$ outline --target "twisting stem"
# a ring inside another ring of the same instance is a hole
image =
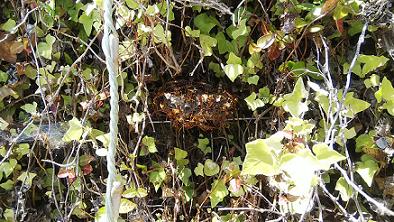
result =
[[[116,179],[116,171],[115,162],[116,150],[118,142],[117,133],[118,135],[118,116],[119,106],[118,101],[119,101],[117,77],[118,71],[118,53],[119,41],[117,33],[113,23],[112,14],[112,10],[113,0],[104,0],[104,33],[102,41],[102,47],[105,55],[107,68],[109,76],[110,90],[110,104],[111,108],[110,113],[110,131],[109,146],[107,156],[107,167],[108,173],[105,204],[106,204],[106,221],[111,222],[116,222],[119,215],[120,194],[121,196],[122,185]]]

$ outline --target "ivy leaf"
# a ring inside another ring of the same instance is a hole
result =
[[[17,30],[15,30],[16,22],[12,19],[8,19],[7,22],[4,23],[0,26],[2,30],[6,31],[7,32],[13,33],[13,32]]]
[[[209,36],[208,35],[200,34],[200,39],[199,37],[201,47],[202,47],[204,54],[204,56],[211,56],[212,54],[212,47],[215,47],[217,45],[217,41],[216,39]]]
[[[275,39],[275,34],[273,33],[269,33],[267,34],[266,34],[262,36],[258,39],[256,45],[257,43],[257,47],[259,47],[261,49],[266,49],[268,48],[274,43]]]
[[[226,63],[229,64],[242,64],[242,62],[241,58],[237,56],[232,52],[230,52],[229,55],[228,59]]]
[[[147,190],[145,188],[141,187],[137,189],[133,186],[127,189],[122,193],[122,197],[129,199],[132,198],[136,197],[141,198],[146,197],[148,194]]]
[[[161,185],[165,179],[166,175],[164,168],[156,164],[156,169],[150,172],[149,175],[149,182],[153,184],[155,189],[155,191],[159,191],[158,190],[161,186]]]
[[[272,150],[270,146],[267,145],[267,139],[258,139],[253,141],[246,144],[246,155],[245,159],[243,163],[243,168],[241,174],[244,175],[257,175],[262,174],[266,176],[271,176],[275,175],[279,173],[279,169],[277,163],[276,157]]]
[[[209,197],[211,201],[211,206],[212,208],[216,207],[218,203],[222,202],[224,199],[229,193],[225,185],[225,182],[222,180],[215,180],[212,184],[212,190],[209,196]]]
[[[288,94],[284,95],[283,99],[284,99],[282,106],[283,107],[285,111],[289,112],[292,116],[297,117],[301,115],[304,112],[308,111],[308,107],[307,102],[302,102],[302,100],[308,96],[308,93],[305,88],[302,78],[299,78],[295,84],[293,92]]]
[[[183,168],[178,172],[178,176],[181,181],[187,186],[190,185],[190,181],[189,179],[192,175],[192,173],[190,169],[185,167]]]
[[[135,0],[125,0],[126,3],[129,8],[134,9],[138,9],[139,5]]]
[[[95,137],[95,139],[101,142],[105,148],[108,148],[109,146],[110,138],[110,134],[108,133],[104,134],[102,134]],[[106,155],[105,153],[104,157]],[[99,156],[101,156],[100,154]]]
[[[150,153],[154,153],[158,151],[157,150],[155,142],[155,138],[147,136],[144,136],[143,140],[142,138],[142,144],[146,147],[148,152]],[[146,154],[148,153],[143,153]]]
[[[231,26],[230,26],[228,30],[229,34],[232,39],[236,39],[240,36],[244,36],[248,34],[249,32],[248,27],[246,25],[247,19],[243,19],[240,21],[239,22],[237,27]],[[233,29],[230,29],[231,28]]]
[[[31,114],[35,114],[37,111],[37,104],[38,103],[34,102],[31,104],[26,104],[22,106],[21,105],[21,109],[25,110],[27,113]]]
[[[263,107],[265,104],[262,100],[257,98],[257,94],[254,92],[252,92],[248,97],[244,99],[246,102],[249,108],[253,111],[254,111],[258,108]]]
[[[383,56],[364,55],[360,55],[357,60],[362,63],[364,64],[362,68],[362,74],[366,74],[377,69],[378,68],[385,65],[389,59]]]
[[[370,107],[370,104],[367,102],[353,97],[354,93],[354,92],[350,92],[346,94],[346,97],[344,103],[345,110],[343,110],[343,115],[348,117],[351,118],[352,118],[358,113],[365,110]],[[339,96],[340,98],[341,96],[341,92]]]
[[[337,181],[336,183],[335,190],[339,191],[340,194],[343,201],[348,201],[353,194],[353,189],[346,181],[343,177],[340,177]]]
[[[205,13],[201,13],[203,14],[199,14],[194,20],[194,24],[201,32],[208,35],[212,28],[219,24],[215,17],[209,16]]]
[[[363,179],[369,187],[371,187],[375,173],[378,171],[379,167],[375,160],[371,159],[365,159],[361,162],[357,162],[356,165],[356,171]]]
[[[189,27],[191,26],[186,26],[185,28],[185,32],[186,36],[192,37],[196,38],[200,36],[200,30],[193,30]]]
[[[83,25],[84,29],[85,32],[87,36],[90,36],[92,30],[93,24],[94,21],[93,21],[92,17],[87,15],[86,12],[84,13],[80,16],[78,21]]]
[[[0,130],[2,131],[6,129],[8,127],[9,123],[4,120],[4,119],[0,117]]]
[[[154,41],[156,43],[164,43],[166,45],[170,46],[171,44],[171,32],[169,31],[165,32],[165,31],[162,25],[160,24],[159,24],[155,26],[153,30],[154,38],[155,36]]]
[[[177,160],[181,160],[187,157],[188,153],[185,151],[181,149],[177,148],[173,149],[175,150],[175,159]]]
[[[0,184],[0,187],[6,190],[7,191],[9,191],[13,189],[14,187],[14,183],[13,181],[8,179],[6,182]]]
[[[24,172],[16,179],[22,182],[30,187],[32,184],[32,182],[34,178],[37,174],[35,173],[28,172]]]
[[[329,148],[327,144],[323,143],[319,143],[319,144],[314,145],[312,149],[316,156],[318,160],[322,170],[329,170],[330,166],[330,165],[343,160],[347,158],[334,150]]]
[[[217,174],[218,172],[219,174],[220,169],[219,165],[210,159],[207,159],[204,164],[204,174],[207,176],[212,176]]]
[[[121,214],[125,214],[137,208],[139,206],[133,202],[127,199],[123,198],[122,197],[120,201],[119,212]]]
[[[233,46],[226,38],[223,32],[219,32],[215,37],[217,41],[218,45],[218,48],[219,54],[223,54],[227,52],[235,52],[235,50]]]
[[[79,141],[83,133],[83,127],[82,125],[78,119],[74,117],[74,118],[69,121],[69,128],[65,134],[62,139],[65,142],[70,142],[74,140]]]
[[[203,173],[204,165],[200,163],[198,163],[196,168],[194,170],[195,175],[198,176],[204,176],[204,171]]]
[[[249,77],[248,77],[247,81],[249,85],[250,84],[251,86],[251,84],[256,85],[258,84],[259,76],[258,75],[254,75]]]
[[[6,179],[12,172],[13,172],[15,167],[16,167],[17,163],[18,162],[14,159],[11,159],[7,162],[3,162],[0,166],[0,173],[1,177],[3,172],[5,176]]]
[[[243,74],[244,70],[243,66],[238,64],[229,64],[224,67],[224,71],[228,78],[233,82],[234,82],[237,77],[242,74]]]
[[[43,57],[49,60],[52,58],[52,48],[53,44],[56,40],[55,37],[52,36],[48,34],[45,38],[46,42],[42,42],[38,43],[37,50],[38,50],[38,54]]]
[[[208,138],[204,138],[200,139],[199,137],[198,141],[198,145],[197,146],[204,154],[205,155],[209,153],[211,153],[212,149],[211,151],[211,147],[207,146],[209,145],[209,141]]]

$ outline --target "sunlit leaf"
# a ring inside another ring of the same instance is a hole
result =
[[[137,204],[136,204],[130,200],[123,198],[120,200],[119,213],[121,214],[125,214],[137,208]]]
[[[224,67],[224,71],[228,78],[233,82],[234,82],[236,78],[244,72],[244,67],[242,65],[236,64],[229,64]]]
[[[211,176],[215,175],[219,173],[220,169],[219,165],[210,159],[207,159],[204,164],[204,174],[207,176]]]
[[[248,97],[244,99],[246,102],[248,106],[252,111],[256,110],[256,109],[264,106],[265,104],[261,99],[257,98],[257,94],[254,92],[252,92]]]
[[[205,13],[201,13],[196,17],[194,19],[194,24],[201,32],[208,35],[212,28],[219,24],[215,17],[209,16]]]
[[[328,170],[330,167],[330,165],[343,160],[347,158],[334,150],[329,148],[327,144],[321,143],[318,144],[314,145],[312,149],[316,156],[319,162],[319,164],[323,170]]]
[[[224,199],[229,193],[225,185],[225,182],[222,180],[215,180],[212,184],[212,189],[210,194],[209,197],[211,201],[211,206],[212,208],[218,206],[216,205],[224,200]]]
[[[78,119],[74,117],[74,118],[69,121],[69,128],[65,134],[62,139],[65,142],[70,142],[74,140],[79,141],[83,133],[83,127],[82,125]]]
[[[267,139],[258,139],[253,141],[246,144],[246,156],[243,165],[242,171],[241,175],[257,175],[262,174],[266,176],[271,176],[275,175],[279,173],[279,169],[277,163],[276,157],[271,147],[267,143]]]
[[[275,34],[273,33],[269,33],[263,36],[258,39],[256,44],[258,45],[256,46],[262,49],[266,49],[272,45],[274,43],[275,39]]]
[[[375,160],[369,159],[368,159],[366,160],[361,162],[357,162],[356,165],[356,172],[361,176],[368,186],[371,186],[372,184],[375,173],[378,171],[379,167]]]
[[[353,188],[346,182],[345,178],[341,177],[337,180],[335,188],[335,190],[339,191],[341,198],[343,201],[347,201],[352,197],[353,193]]]

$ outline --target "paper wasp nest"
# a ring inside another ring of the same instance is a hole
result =
[[[225,126],[226,120],[231,117],[236,105],[236,98],[224,90],[221,90],[204,83],[190,83],[183,81],[175,81],[167,84],[161,88],[154,98],[154,104],[157,111],[165,113],[168,119],[172,121],[174,127],[178,129],[183,127],[187,129],[197,127],[206,131]]]

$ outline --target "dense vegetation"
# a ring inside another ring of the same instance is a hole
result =
[[[392,161],[394,138],[391,126],[394,114],[393,60],[394,56],[394,6],[390,0],[172,0],[114,0],[114,19],[119,37],[119,140],[116,161],[123,189],[119,212],[123,221],[314,221],[390,221],[393,217],[394,170]],[[103,0],[4,0],[0,5],[0,221],[91,221],[103,218],[107,172],[106,163],[109,135],[109,81],[101,41],[103,37]]]

